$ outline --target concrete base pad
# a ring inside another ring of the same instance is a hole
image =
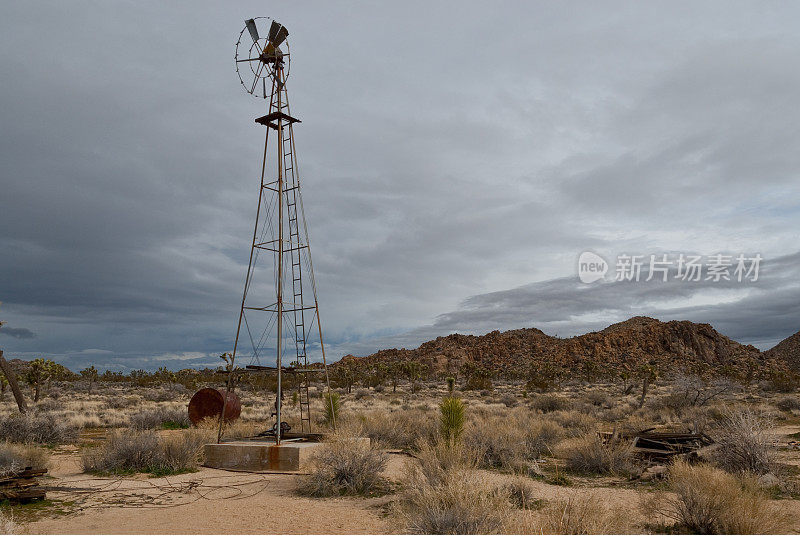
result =
[[[204,466],[221,469],[258,472],[263,471],[299,471],[308,469],[309,461],[315,449],[320,446],[321,442],[283,442],[280,446],[276,446],[272,441],[267,442],[247,441],[237,441],[218,444],[206,444],[204,448],[205,458]],[[370,438],[362,438],[358,437],[351,440],[369,443]]]

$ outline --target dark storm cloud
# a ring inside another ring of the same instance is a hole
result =
[[[30,330],[25,328],[18,328],[4,327],[0,329],[0,335],[4,335],[19,339],[31,339],[36,337],[36,334]]]
[[[346,349],[357,354],[366,354],[383,347],[415,347],[421,342],[451,333],[481,334],[497,329],[536,327],[552,335],[571,336],[605,328],[610,324],[640,315],[652,316],[665,321],[686,319],[697,322],[710,323],[721,332],[742,343],[751,343],[763,349],[768,349],[784,338],[800,330],[800,283],[799,275],[800,257],[799,253],[773,259],[763,265],[757,281],[715,280],[685,281],[676,278],[676,268],[671,269],[666,282],[656,277],[646,282],[648,270],[644,269],[640,282],[609,280],[588,284],[580,282],[577,275],[535,283],[508,290],[472,296],[463,301],[456,310],[440,315],[432,324],[398,335],[344,345]]]
[[[5,350],[22,356],[47,355],[77,367],[86,363],[122,367],[215,363],[217,354],[231,349],[254,212],[263,131],[251,122],[264,104],[242,93],[233,69],[233,44],[246,17],[271,14],[289,27],[293,61],[289,84],[293,113],[303,120],[296,133],[323,318],[334,358],[368,338],[410,332],[409,341],[458,329],[473,331],[534,324],[566,335],[593,324],[591,313],[617,318],[646,296],[650,314],[682,314],[716,324],[733,338],[770,341],[792,320],[791,291],[726,288],[728,303],[676,308],[673,302],[720,289],[581,287],[571,278],[578,253],[593,249],[608,257],[626,251],[761,252],[773,264],[795,251],[800,220],[798,73],[792,67],[800,40],[791,22],[800,14],[796,6],[767,7],[721,3],[503,4],[460,3],[458,11],[445,4],[308,3],[279,6],[269,13],[256,1],[233,7],[217,3],[8,2],[0,6],[0,159],[0,296],[3,319],[38,333],[36,338],[6,338]]]

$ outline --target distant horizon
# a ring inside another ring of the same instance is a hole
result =
[[[663,320],[649,316],[638,315],[612,323],[601,328],[567,336],[549,333],[535,326],[521,327],[509,329],[495,329],[478,334],[453,332],[437,336],[410,347],[383,347],[364,354],[344,354],[334,360],[328,359],[328,365],[337,362],[346,356],[365,357],[382,350],[398,349],[415,350],[425,343],[456,334],[460,335],[481,337],[496,331],[505,332],[527,329],[537,329],[554,338],[569,339],[600,331],[606,328],[640,317],[656,320],[663,323],[667,323],[671,321],[689,321],[694,324],[710,324],[714,330],[736,342],[745,345],[752,345],[763,353],[774,347],[800,330],[790,334],[767,347],[760,347],[735,339],[720,331],[712,324],[707,322],[675,319]],[[107,370],[116,372],[121,371],[126,374],[132,371],[142,369],[146,371],[154,371],[161,367],[165,367],[173,371],[185,369],[212,369],[222,366],[217,355],[207,355],[209,356],[182,361],[185,362],[196,362],[196,364],[188,366],[178,366],[175,362],[160,361],[154,362],[153,366],[134,368],[104,367],[100,364],[87,361],[85,366],[79,367],[64,365],[69,370],[76,373],[85,368],[94,365],[101,373]],[[29,361],[35,358],[50,358],[45,356],[20,357],[8,354],[3,355],[9,360],[20,360]]]

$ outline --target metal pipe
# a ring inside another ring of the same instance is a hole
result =
[[[277,123],[278,141],[277,145],[278,149],[278,251],[277,269],[278,273],[277,298],[277,352],[276,356],[277,378],[276,413],[276,445],[280,445],[281,436],[282,382],[282,323],[283,305],[282,301],[283,271],[283,166],[283,118],[277,117]],[[283,72],[282,65],[276,64],[277,104],[278,110],[281,111],[282,76]]]

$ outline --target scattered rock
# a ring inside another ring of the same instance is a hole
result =
[[[645,481],[649,481],[658,479],[662,479],[666,476],[668,472],[668,468],[663,465],[656,465],[648,467],[641,475],[641,480]]]
[[[759,485],[763,488],[769,488],[777,486],[781,483],[777,476],[772,473],[767,473],[762,475],[758,479]]]

